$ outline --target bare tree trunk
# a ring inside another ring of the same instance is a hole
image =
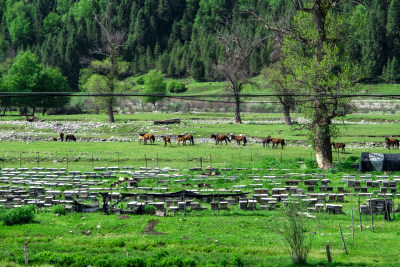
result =
[[[285,124],[288,125],[292,125],[292,123],[290,115],[290,105],[283,105],[284,116]]]
[[[111,103],[108,103],[107,110],[108,118],[108,122],[112,123],[115,122],[113,111],[113,108]]]
[[[240,98],[237,94],[235,97],[235,123],[237,124],[241,124],[242,122],[240,112],[241,112],[240,107]]]
[[[324,170],[328,169],[333,167],[332,163],[333,161],[332,153],[332,149],[330,141],[330,132],[329,125],[317,124],[315,127],[315,142],[316,160],[318,164],[318,167]]]

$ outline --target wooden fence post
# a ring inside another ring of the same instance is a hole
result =
[[[347,250],[343,236],[341,228],[340,221],[338,225],[339,225],[339,230],[341,235],[342,243],[344,248],[345,254],[349,254],[347,252]]]
[[[332,262],[330,251],[330,246],[328,245],[326,245],[326,250],[328,262]]]
[[[29,263],[28,247],[28,241],[25,241],[24,245],[25,259],[25,265],[28,265]]]

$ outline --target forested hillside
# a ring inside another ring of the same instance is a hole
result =
[[[230,20],[232,12],[253,8],[260,16],[275,20],[277,24],[290,23],[293,6],[290,0],[266,0],[262,1],[230,0],[48,0],[0,0],[0,55],[3,75],[6,75],[14,57],[22,50],[31,50],[45,66],[58,67],[67,78],[70,87],[74,90],[78,90],[81,70],[86,67],[83,58],[93,57],[91,51],[103,46],[102,29],[98,22],[106,24],[111,28],[124,34],[124,44],[121,54],[124,60],[129,63],[129,75],[143,74],[155,68],[168,75],[175,77],[192,76],[198,79],[215,80],[219,77],[213,74],[212,66],[223,54],[222,45],[216,39],[226,25],[221,22]],[[362,67],[363,80],[367,82],[381,80],[392,83],[398,78],[400,53],[400,0],[366,0],[364,1],[343,1],[336,8],[348,30],[348,36],[345,41],[343,49],[347,60],[360,63]],[[246,30],[250,36],[267,36],[266,41],[254,51],[250,59],[251,72],[256,75],[275,58],[271,57],[278,48],[275,36],[266,31],[262,23],[247,23]],[[363,2],[363,5],[357,5],[353,2]],[[251,20],[250,15],[241,14]]]

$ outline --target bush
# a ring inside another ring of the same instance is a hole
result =
[[[142,77],[139,77],[136,81],[137,84],[140,85],[144,85],[145,83],[145,79],[142,75]]]
[[[64,206],[60,205],[54,205],[56,206],[52,206],[52,209],[51,207],[53,213],[62,215],[66,215],[67,212]]]
[[[29,223],[33,221],[35,216],[35,207],[33,206],[24,206],[22,207],[16,208],[9,210],[4,210],[0,211],[0,219],[3,223],[3,225],[12,226],[12,225],[21,224],[25,224]]]
[[[181,93],[187,91],[187,89],[185,85],[186,84],[180,83],[182,82],[171,81],[168,85],[168,91],[172,93]]]

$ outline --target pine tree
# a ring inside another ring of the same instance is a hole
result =
[[[386,28],[387,38],[388,48],[390,52],[390,56],[388,57],[392,57],[394,56],[398,58],[400,58],[400,30],[399,32],[400,26],[400,0],[392,0],[389,7],[387,18],[387,23]]]

